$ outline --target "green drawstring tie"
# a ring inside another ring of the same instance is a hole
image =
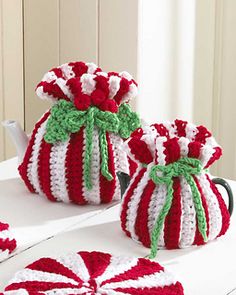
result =
[[[114,113],[107,111],[102,111],[96,107],[92,106],[85,111],[81,111],[76,108],[73,103],[63,100],[59,100],[51,109],[51,114],[47,123],[46,129],[46,133],[44,136],[45,141],[51,144],[55,144],[57,142],[63,142],[69,139],[70,134],[78,132],[82,126],[85,126],[85,138],[86,142],[85,149],[85,159],[83,168],[85,184],[87,189],[92,189],[91,174],[91,165],[93,146],[93,134],[95,126],[99,129],[99,139],[101,154],[101,174],[109,180],[113,180],[113,177],[109,171],[108,166],[108,153],[106,132],[111,132],[119,134],[123,137],[129,137],[134,130],[140,126],[140,121],[136,113],[132,112],[129,105],[125,104],[121,105],[118,113]]]
[[[151,252],[148,258],[152,259],[156,257],[157,251],[158,243],[165,219],[171,207],[174,192],[173,187],[173,178],[181,176],[185,177],[191,189],[196,212],[198,224],[198,228],[204,240],[207,241],[207,226],[205,212],[202,203],[201,197],[198,189],[194,180],[193,175],[199,175],[203,170],[200,160],[192,158],[182,158],[177,161],[173,163],[169,164],[165,166],[160,165],[156,165],[152,167],[150,173],[150,177],[155,184],[165,184],[167,187],[167,194],[165,203],[162,208],[160,212],[152,232],[151,241]]]

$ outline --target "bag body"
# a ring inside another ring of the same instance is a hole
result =
[[[110,74],[103,72],[93,64],[78,62],[63,65],[48,72],[37,87],[36,92],[42,98],[52,99],[54,103],[52,108],[44,114],[36,124],[31,136],[23,162],[19,165],[19,172],[26,185],[31,192],[37,193],[53,201],[72,202],[80,205],[89,203],[93,204],[108,203],[115,200],[119,200],[121,196],[120,186],[116,172],[120,171],[129,174],[129,165],[126,152],[122,149],[123,139],[129,133],[139,127],[139,121],[136,114],[131,112],[130,108],[127,104],[128,100],[135,95],[136,85],[127,73],[123,74],[114,73]],[[135,118],[134,125],[128,130],[126,119],[122,120],[122,116],[127,117],[131,115]],[[126,85],[126,89],[122,88],[122,80]]]
[[[195,245],[201,245],[218,237],[225,234],[229,226],[230,216],[222,196],[213,182],[209,173],[206,169],[221,156],[222,151],[208,130],[202,126],[196,126],[180,120],[171,122],[156,124],[138,130],[127,140],[126,147],[129,154],[139,165],[123,198],[121,212],[121,226],[126,235],[148,247],[154,247],[172,249],[183,248]],[[157,238],[157,229],[159,225],[159,233]],[[168,198],[171,199],[168,206]],[[152,245],[155,241],[158,245]],[[200,170],[197,169],[200,164]]]

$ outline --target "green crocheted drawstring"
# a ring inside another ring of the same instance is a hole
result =
[[[78,132],[82,126],[85,126],[85,139],[86,143],[85,148],[85,159],[83,168],[84,172],[84,177],[86,188],[90,189],[92,188],[91,175],[91,163],[93,147],[93,134],[95,126],[99,129],[99,139],[101,154],[101,174],[109,180],[113,180],[113,177],[109,171],[108,166],[108,150],[107,145],[106,132],[112,132],[118,134],[122,137],[129,137],[132,132],[140,126],[140,121],[136,113],[132,112],[130,108],[127,104],[121,105],[118,113],[114,113],[107,111],[102,111],[96,107],[92,106],[85,111],[81,111],[76,108],[73,103],[63,100],[59,100],[51,109],[51,113],[46,128],[46,133],[44,136],[45,141],[51,144],[55,144],[57,142],[63,142],[69,139],[70,134]]]
[[[152,167],[150,173],[150,177],[155,184],[166,184],[167,188],[167,195],[165,203],[160,212],[154,227],[151,238],[151,252],[148,258],[152,259],[156,257],[157,251],[158,243],[165,219],[171,207],[174,192],[173,187],[173,178],[181,176],[185,177],[191,189],[198,222],[198,228],[205,242],[207,239],[207,226],[205,212],[202,203],[201,197],[199,191],[193,178],[193,175],[197,175],[203,171],[203,168],[200,160],[192,158],[182,158],[177,161],[173,163],[169,164],[165,166],[160,165],[156,165]]]

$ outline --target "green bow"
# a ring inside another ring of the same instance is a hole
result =
[[[151,241],[151,252],[148,258],[155,258],[157,252],[157,248],[158,242],[163,225],[166,217],[171,207],[174,192],[173,187],[173,178],[175,177],[184,176],[190,186],[192,192],[198,223],[199,232],[200,232],[205,242],[207,239],[207,226],[205,212],[202,203],[201,197],[199,191],[193,178],[193,175],[199,175],[203,170],[200,160],[192,158],[182,158],[177,161],[173,163],[169,164],[165,166],[159,165],[154,165],[151,169],[150,173],[150,177],[155,184],[167,184],[167,195],[165,203],[162,208],[160,212],[152,232]]]
[[[119,134],[123,137],[129,137],[132,132],[137,128],[140,127],[140,121],[136,113],[132,112],[128,104],[121,105],[118,113],[114,113],[107,111],[102,111],[96,107],[92,106],[85,111],[81,111],[76,108],[73,103],[63,100],[59,100],[51,109],[51,114],[47,123],[46,129],[46,133],[44,136],[45,141],[51,144],[55,144],[57,142],[63,142],[69,139],[70,134],[78,132],[82,126],[85,126],[85,134],[86,142],[84,168],[84,178],[87,189],[92,189],[91,174],[91,162],[93,146],[93,134],[95,126],[99,128],[99,139],[101,154],[101,174],[109,180],[113,180],[113,176],[110,173],[108,167],[108,150],[107,145],[106,132],[111,132]]]

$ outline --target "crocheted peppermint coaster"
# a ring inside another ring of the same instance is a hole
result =
[[[42,258],[26,267],[24,270],[18,272],[5,289],[5,291],[11,291],[15,290],[14,295],[21,294],[47,294],[62,295],[67,294],[98,295],[120,295],[124,294],[141,295],[178,295],[183,294],[183,288],[180,282],[177,282],[170,273],[157,263],[143,258],[137,258],[118,256],[113,256],[107,253],[95,252],[80,252],[78,253],[65,255],[57,259],[49,258]],[[15,292],[19,289],[19,293]]]
[[[5,223],[0,222],[0,262],[6,259],[9,255],[11,253],[15,250],[16,246],[17,246],[16,241],[13,237],[12,234],[9,229],[9,225]]]

